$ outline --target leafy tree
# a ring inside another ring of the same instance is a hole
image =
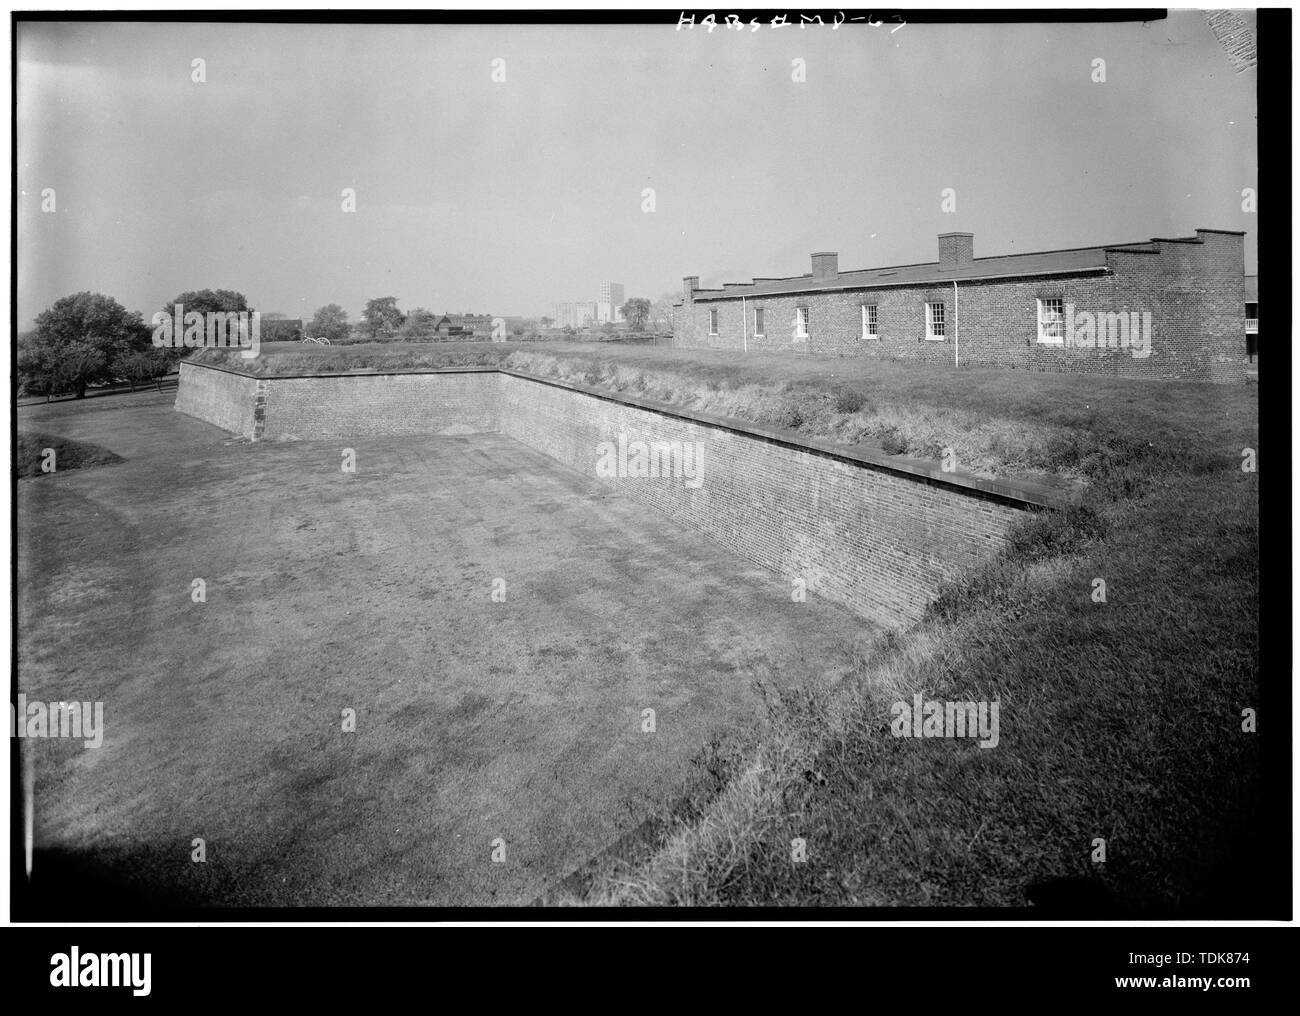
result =
[[[204,289],[184,292],[162,307],[162,311],[174,317],[177,304],[183,305],[183,313],[197,312],[205,316],[211,312],[252,312],[244,295],[236,291],[220,289]],[[184,329],[184,320],[172,320],[176,345],[165,350],[170,363],[174,364],[193,351],[179,345]]]
[[[306,330],[307,334],[316,337],[324,336],[334,343],[345,340],[348,336],[350,329],[347,312],[339,305],[331,303],[316,310],[315,314]]]
[[[628,322],[632,329],[638,331],[644,328],[650,312],[651,303],[647,298],[629,298],[621,308],[624,319]]]
[[[205,315],[210,312],[239,312],[251,310],[244,295],[235,291],[218,289],[202,289],[202,290],[183,292],[161,310],[174,315],[175,304],[182,304],[186,313],[194,311]],[[174,322],[179,326],[182,322]]]
[[[404,316],[397,306],[397,298],[392,295],[368,300],[363,315],[367,333],[374,339],[382,335],[390,336],[400,328],[404,320]]]
[[[675,293],[667,293],[654,300],[650,304],[649,322],[652,328],[657,331],[668,332],[672,330],[673,316],[673,304],[676,298]]]
[[[138,350],[122,354],[115,358],[111,365],[112,372],[115,377],[128,381],[134,393],[136,384],[157,383],[159,379],[167,375],[172,367],[172,358],[168,354],[168,349],[151,348],[144,350]]]
[[[406,317],[400,328],[400,335],[405,338],[425,338],[433,335],[439,316],[421,307],[416,307]]]
[[[20,380],[25,392],[36,394],[53,394],[70,390],[83,399],[88,385],[111,379],[113,362],[127,354],[151,349],[151,331],[138,312],[129,312],[112,298],[102,294],[82,292],[58,300],[36,318],[36,329],[20,346],[18,360]]]

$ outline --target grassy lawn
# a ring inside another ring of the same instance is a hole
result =
[[[821,600],[791,611],[787,583],[605,490],[597,482],[500,435],[352,439],[358,471],[341,473],[338,441],[248,443],[174,411],[171,398],[152,392],[19,409],[20,430],[102,442],[122,463],[18,481],[18,681],[29,702],[103,702],[103,745],[56,739],[15,741],[35,776],[35,864],[19,895],[43,916],[118,917],[135,906],[378,906],[526,904],[679,796],[693,756],[727,729],[752,729],[763,717],[755,676],[775,687],[840,681],[869,647],[873,632],[847,611]],[[191,598],[195,576],[207,583],[204,603]],[[191,860],[195,837],[205,840],[205,862]],[[658,714],[654,733],[641,729],[647,707]],[[344,708],[355,710],[355,731],[343,729]],[[502,602],[491,600],[495,579],[504,581]],[[492,843],[502,839],[505,860],[494,861]]]

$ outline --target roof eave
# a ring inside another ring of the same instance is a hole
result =
[[[780,297],[891,288],[929,288],[946,285],[953,282],[968,282],[972,283],[1011,278],[1031,278],[1064,275],[1078,275],[1111,272],[1110,266],[1100,265],[1056,270],[1030,270],[993,275],[957,276],[927,280],[860,283],[837,286],[809,287],[779,292],[749,292],[695,291],[695,300],[715,301],[748,297]]]

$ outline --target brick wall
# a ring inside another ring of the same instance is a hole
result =
[[[175,409],[225,430],[249,438],[254,437],[254,413],[258,383],[254,378],[236,373],[211,369],[181,361]]]
[[[917,619],[943,582],[997,550],[1009,527],[1031,505],[992,491],[995,485],[931,474],[911,476],[859,455],[818,448],[796,436],[686,413],[666,413],[630,400],[494,370],[255,379],[185,364],[176,407],[214,423],[233,422],[251,437],[255,401],[264,398],[263,436],[273,439],[312,439],[391,434],[465,434],[497,430],[663,514],[780,576],[775,594],[790,595],[801,578],[807,593],[829,598],[880,624],[900,625]],[[637,443],[666,445],[671,452],[702,447],[702,459],[671,459],[671,465],[699,467],[662,476],[601,476],[602,442],[606,462],[616,462],[620,437],[634,457]]]
[[[704,451],[698,488],[686,476],[606,479],[621,493],[660,512],[781,576],[781,595],[791,595],[794,578],[802,578],[808,591],[841,603],[873,621],[893,626],[917,620],[942,581],[990,555],[1002,544],[1009,526],[1024,514],[1022,508],[976,496],[944,484],[890,473],[797,447],[537,381],[503,373],[500,395],[502,432],[589,476],[597,477],[602,443],[632,442],[701,442]]]
[[[496,393],[500,378],[491,370],[401,374],[349,375],[268,379],[264,437],[273,440],[308,440],[366,436],[431,434],[454,435],[497,431]]]
[[[952,283],[876,288],[842,292],[746,298],[743,304],[739,296],[715,299],[685,290],[674,316],[674,345],[883,358],[924,363],[954,363],[960,346],[960,364],[1040,371],[1090,373],[1138,378],[1244,382],[1247,366],[1244,307],[1244,243],[1240,235],[1198,229],[1196,241],[1158,240],[1152,253],[1112,251],[1107,254],[1107,272],[958,282],[955,296]],[[1151,354],[1140,358],[1127,349],[1051,346],[1037,341],[1037,300],[1057,298],[1088,314],[1150,313]],[[926,340],[924,304],[942,303],[947,335],[943,341]],[[877,305],[878,338],[862,335],[862,304]],[[809,338],[796,335],[796,308],[808,308]],[[754,335],[754,310],[763,309],[766,335]],[[717,335],[710,335],[710,309],[718,312]]]

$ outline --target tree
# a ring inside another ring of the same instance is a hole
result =
[[[130,353],[151,349],[151,331],[138,312],[129,312],[112,298],[102,294],[82,292],[60,299],[36,318],[36,329],[20,347],[18,359],[19,375],[25,392],[50,395],[70,390],[83,399],[88,385],[112,379],[112,363]]]
[[[206,323],[206,314],[214,312],[229,313],[252,312],[244,295],[236,291],[220,289],[203,289],[183,292],[162,308],[164,312],[174,317],[177,304],[182,305],[184,315],[194,311],[203,315]],[[190,353],[192,349],[181,347],[178,341],[176,346],[166,350],[170,362],[174,363]],[[172,320],[177,341],[183,333],[184,324],[183,320]]]
[[[434,334],[439,316],[421,307],[416,307],[406,317],[400,328],[400,335],[405,338],[427,338]]]
[[[347,312],[339,305],[331,303],[316,310],[315,314],[306,330],[308,334],[314,337],[327,337],[333,344],[347,339],[350,329]]]
[[[373,338],[377,338],[381,335],[390,336],[403,324],[404,316],[397,306],[397,298],[392,295],[368,300],[363,315],[367,333]]]
[[[205,315],[210,312],[236,312],[251,311],[244,295],[235,291],[225,290],[202,289],[195,291],[188,291],[180,294],[169,304],[161,309],[168,314],[174,314],[176,304],[182,304],[186,313],[194,311]]]
[[[640,331],[644,327],[650,312],[650,301],[645,298],[631,298],[626,301],[621,308],[622,314],[633,330]]]
[[[114,377],[128,382],[133,392],[137,383],[142,384],[154,383],[156,387],[159,379],[167,375],[171,369],[171,359],[166,349],[150,348],[121,354],[112,362],[111,369]]]
[[[676,298],[676,294],[670,292],[663,295],[650,303],[649,324],[655,332],[671,332],[673,323],[673,304]]]

